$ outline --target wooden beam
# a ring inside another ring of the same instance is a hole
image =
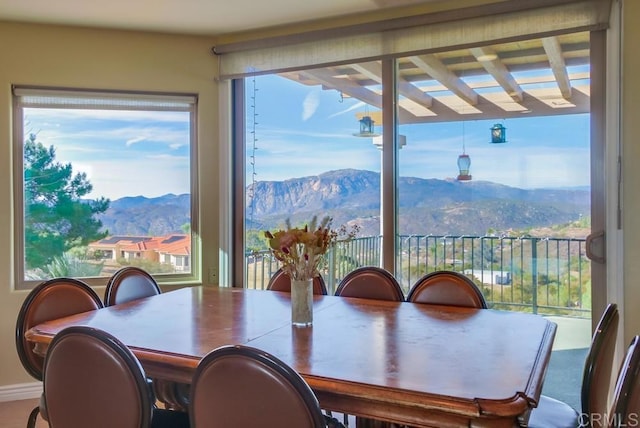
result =
[[[382,108],[382,96],[365,87],[359,85],[353,81],[348,79],[336,78],[330,70],[325,68],[326,69],[319,69],[305,70],[300,72],[300,76],[307,76],[316,81],[320,84],[341,92],[345,95],[358,99],[363,102],[378,108]]]
[[[406,80],[402,77],[398,75],[398,90],[401,95],[423,106],[428,109],[431,108],[434,98],[427,94],[416,86]],[[372,80],[381,83],[381,68],[380,63],[376,62],[368,62],[370,63],[351,64],[350,67]]]
[[[430,54],[428,55],[412,56],[408,59],[422,70],[433,78],[437,80],[456,95],[471,105],[476,105],[478,101],[478,94],[456,75],[447,68],[435,55]]]
[[[310,77],[320,84],[341,92],[346,95],[360,100],[370,105],[382,109],[382,96],[379,94],[349,79],[335,77],[334,72],[330,69],[326,68],[324,69],[316,69],[301,71],[300,74],[301,77]],[[415,115],[401,106],[398,109],[399,118],[404,121],[410,122],[415,120]]]
[[[542,39],[543,46],[546,53],[553,73],[556,79],[559,88],[563,97],[568,100],[571,99],[572,94],[572,90],[562,51],[562,48],[557,38],[558,37],[546,37]]]
[[[482,66],[487,70],[497,82],[514,101],[518,103],[523,102],[523,90],[504,64],[499,58],[495,50],[489,47],[480,47],[476,48],[471,48],[470,51]]]

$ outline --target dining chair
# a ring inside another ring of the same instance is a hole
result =
[[[152,275],[144,269],[133,266],[126,266],[121,268],[113,274],[107,283],[104,296],[104,303],[106,307],[160,294],[161,294],[161,289]],[[151,379],[156,397],[168,407],[175,410],[187,411],[188,407],[189,385],[158,379]]]
[[[441,270],[432,272],[425,275],[418,279],[409,292],[406,301],[414,303],[425,303],[430,304],[469,307],[481,309],[486,309],[488,306],[485,299],[477,285],[467,276],[454,271]]]
[[[403,292],[398,282],[392,274],[386,270],[382,268],[374,266],[363,266],[348,273],[340,282],[335,292],[335,296],[362,298],[401,302],[405,300]],[[356,416],[356,426],[392,427],[389,423]],[[348,420],[348,415],[344,414],[343,420],[346,426]]]
[[[282,268],[279,268],[271,277],[267,286],[267,290],[289,292],[291,291],[291,281],[290,277],[286,274]],[[321,275],[319,275],[313,278],[313,294],[320,295],[328,295],[326,285]]]
[[[54,337],[45,356],[43,375],[44,399],[48,412],[50,428],[80,428],[84,427],[101,428],[185,428],[189,427],[188,413],[161,409],[154,406],[154,396],[147,382],[144,370],[132,351],[112,335],[101,330],[85,326],[73,326],[63,330]]]
[[[43,381],[43,372],[44,358],[34,352],[33,347],[26,339],[25,334],[29,329],[41,323],[63,317],[102,308],[103,304],[96,292],[87,284],[77,279],[60,277],[44,281],[31,290],[25,299],[18,314],[16,325],[16,347],[19,358],[26,371],[34,378],[39,381]],[[27,428],[34,428],[39,414],[44,420],[48,420],[48,413],[42,396],[39,405],[32,410],[28,418]]]
[[[348,273],[340,282],[335,292],[335,296],[364,298],[380,300],[397,301],[405,301],[404,294],[398,282],[392,274],[386,270],[382,268],[374,266],[365,266],[356,269]]]
[[[612,410],[609,416],[609,428],[626,428],[634,426],[640,426],[640,336],[636,335],[632,340],[627,350],[619,372],[614,392]]]
[[[242,345],[227,345],[209,352],[200,362],[193,377],[189,409],[192,428],[215,428],[219,427],[250,428],[279,428],[283,426],[301,428],[326,428],[329,421],[333,426],[344,428],[342,424],[323,415],[316,396],[306,382],[296,371],[273,355],[259,349]]]
[[[110,306],[162,293],[156,281],[151,274],[141,268],[132,266],[125,266],[114,273],[107,283],[104,296],[104,302],[105,306]]]
[[[538,405],[531,412],[528,423],[528,428],[562,428],[566,427],[603,428],[607,426],[604,420],[595,415],[607,415],[609,411],[610,388],[617,330],[618,330],[619,316],[617,305],[611,302],[605,309],[599,321],[593,334],[591,344],[584,365],[581,389],[581,413],[566,403],[544,395],[539,398]]]

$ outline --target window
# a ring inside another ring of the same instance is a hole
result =
[[[245,121],[244,142],[243,158],[245,170],[236,177],[246,179],[245,187],[236,187],[245,215],[243,285],[262,289],[278,265],[256,236],[288,217],[295,223],[317,214],[330,214],[341,224],[357,223],[363,233],[328,257],[330,263],[322,274],[330,294],[349,270],[364,265],[380,265],[392,271],[406,294],[421,276],[435,270],[456,270],[475,282],[493,309],[531,312],[579,321],[576,337],[589,338],[592,292],[597,290],[597,278],[585,253],[586,238],[598,216],[598,178],[604,177],[602,159],[593,148],[605,145],[592,132],[592,122],[601,123],[597,108],[603,91],[597,91],[603,55],[595,42],[603,35],[579,32],[404,56],[244,77],[245,95],[234,98]],[[365,162],[371,152],[380,152],[377,162]],[[365,178],[376,172],[378,187]],[[321,122],[322,128],[313,129],[314,122]],[[560,333],[570,324],[559,324]]]
[[[197,99],[196,95],[92,91],[29,87],[13,87],[14,105],[16,261],[19,288],[51,277],[68,276],[86,279],[106,277],[122,265],[137,265],[156,275],[161,274],[169,278],[187,279],[191,270],[173,264],[161,255],[178,248],[191,254],[192,215],[197,202],[193,196],[197,174],[195,170],[195,123]]]
[[[366,102],[355,98],[347,87],[343,91],[299,84],[296,78],[312,80],[327,75],[327,69],[308,69],[294,75],[267,75],[245,79],[246,155],[244,161],[246,188],[245,227],[247,263],[247,287],[264,289],[280,263],[270,255],[264,236],[264,231],[282,227],[287,218],[295,225],[302,225],[316,216],[320,219],[329,214],[333,219],[333,228],[359,223],[362,234],[371,238],[366,242],[370,247],[378,245],[380,226],[380,149],[371,141],[376,129],[362,130],[360,120],[381,105],[380,88],[375,88]],[[346,274],[358,266],[353,263],[354,254],[336,253],[334,259],[337,269]],[[373,250],[366,259],[369,264],[379,264],[379,254]],[[333,276],[326,276],[327,288],[333,292],[336,284]],[[340,69],[346,73],[361,64],[351,64]],[[349,198],[356,192],[360,197]],[[345,200],[349,201],[346,206],[341,205]],[[335,189],[325,191],[333,185]]]
[[[590,229],[590,34],[581,32],[417,55],[246,77],[243,97],[235,100],[245,106],[244,158],[245,204],[245,286],[264,289],[280,263],[271,257],[262,232],[280,227],[288,217],[295,225],[317,216],[330,215],[338,225],[358,225],[360,233],[353,241],[336,249],[322,275],[330,292],[349,271],[364,265],[379,265],[393,272],[406,292],[422,275],[437,269],[456,270],[476,279],[489,301],[512,309],[530,305],[534,311],[567,307],[572,315],[589,313],[590,264],[581,248]],[[562,59],[565,74],[553,70],[540,56]],[[493,140],[494,128],[510,134],[504,141]],[[473,162],[463,172],[461,159]]]

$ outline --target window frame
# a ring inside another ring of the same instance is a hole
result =
[[[155,279],[162,285],[186,285],[199,283],[201,276],[199,235],[200,231],[199,217],[198,146],[197,136],[198,94],[139,91],[127,91],[69,88],[61,88],[42,86],[12,85],[12,96],[13,182],[12,188],[13,194],[13,246],[14,290],[30,290],[43,280],[25,280],[24,203],[24,142],[26,137],[24,127],[24,109],[34,107],[66,109],[132,110],[147,111],[188,111],[190,118],[189,140],[190,214],[191,254],[191,269],[189,273],[154,274]],[[66,106],[51,103],[25,105],[22,100],[22,96],[36,96],[40,94],[47,97],[68,97],[82,100],[101,99],[105,104],[82,104]],[[105,286],[108,280],[108,276],[100,277],[83,277],[82,280],[92,286]],[[172,103],[189,104],[188,109],[171,107]],[[117,106],[118,101],[129,100],[130,104]],[[107,105],[111,99],[115,100],[112,106]],[[169,104],[162,106],[163,101]]]

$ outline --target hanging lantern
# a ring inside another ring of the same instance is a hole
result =
[[[495,144],[506,143],[506,128],[501,124],[495,124],[490,128],[491,130],[491,143]]]
[[[352,134],[355,136],[360,137],[375,137],[381,135],[374,132],[374,122],[370,116],[366,115],[359,120],[360,128],[359,133]]]
[[[469,174],[471,161],[469,155],[464,153],[459,156],[457,162],[459,171],[459,175],[457,177],[457,181],[468,181],[472,179],[472,176]]]

